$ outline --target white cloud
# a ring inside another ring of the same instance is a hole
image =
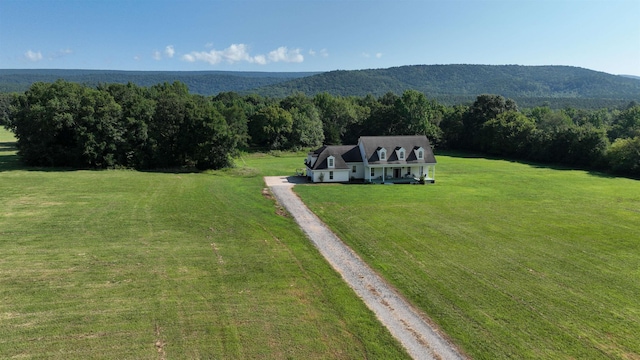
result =
[[[258,55],[254,57],[254,62],[260,65],[264,65],[267,64],[267,60],[265,56],[263,55]]]
[[[175,52],[174,46],[172,45],[167,45],[164,52],[168,58],[172,58],[174,56]]]
[[[35,52],[31,50],[28,50],[24,55],[27,60],[34,62],[41,61],[43,58],[41,51]]]
[[[366,53],[362,53],[362,56],[366,58],[370,58],[372,57],[371,54],[364,52]],[[375,58],[379,59],[384,55],[381,53],[376,53],[374,56]]]
[[[170,58],[174,57],[175,53],[175,49],[173,45],[169,45],[165,47],[165,48],[162,52],[157,50],[154,50],[152,54],[152,58],[157,61],[159,61],[163,59],[164,58]]]
[[[141,59],[142,58],[138,55],[136,55],[132,58],[136,61],[140,61]]]
[[[256,61],[249,55],[246,44],[233,44],[225,50],[214,50],[200,52],[194,51],[188,54],[183,55],[182,59],[188,62],[192,62],[201,61],[206,62],[212,65],[225,61],[229,63],[233,63],[241,61],[254,62]]]
[[[255,63],[263,66],[269,62],[304,62],[304,57],[299,49],[289,50],[285,47],[281,47],[271,52],[266,56],[261,54],[253,56],[250,54],[249,47],[245,44],[233,44],[227,48],[222,50],[217,50],[213,49],[209,51],[193,51],[182,56],[182,60],[189,62],[203,61],[213,65],[223,62],[231,64],[241,62]]]
[[[287,47],[279,47],[279,48],[269,53],[269,59],[273,62],[291,62],[300,63],[304,61],[304,56],[300,53],[300,49],[289,50]]]
[[[322,57],[326,58],[329,56],[328,51],[326,48],[324,48],[320,50],[319,53],[312,49],[308,50],[310,51],[308,52],[310,56],[314,56],[318,55]]]
[[[49,60],[51,60],[66,56],[67,55],[71,54],[74,52],[70,49],[69,48],[65,49],[62,49],[58,51],[53,53],[49,56]]]

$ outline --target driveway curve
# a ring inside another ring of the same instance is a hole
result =
[[[379,276],[356,254],[337,237],[317,216],[310,211],[297,195],[293,192],[292,188],[296,183],[305,182],[303,177],[264,177],[265,182],[277,200],[293,217],[315,246],[331,265],[374,313],[381,322],[402,345],[413,359],[466,359],[457,349],[447,341],[437,329],[430,325],[428,321]]]

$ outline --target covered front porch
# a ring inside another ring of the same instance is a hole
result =
[[[418,166],[404,166],[391,164],[389,165],[382,165],[370,166],[368,171],[366,171],[365,181],[370,183],[383,184],[402,184],[425,183],[435,183],[435,164],[422,165]]]

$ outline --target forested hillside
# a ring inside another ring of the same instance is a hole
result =
[[[0,69],[0,92],[25,92],[34,82],[44,82],[51,83],[60,79],[70,82],[91,86],[108,83],[116,83],[125,84],[130,82],[139,86],[147,87],[166,82],[178,81],[186,85],[192,93],[203,95],[214,95],[221,92],[232,91],[240,92],[289,80],[296,78],[310,76],[318,73],[310,72],[240,72],[218,71],[182,71],[178,72],[164,71],[122,71],[100,70],[36,70],[20,69],[16,70]]]
[[[298,92],[311,96],[325,92],[335,96],[380,96],[390,92],[400,96],[405,90],[417,90],[446,105],[471,104],[479,94],[496,94],[516,100],[521,107],[548,106],[554,109],[573,107],[587,109],[622,106],[631,101],[640,101],[640,79],[627,76],[613,75],[581,68],[564,66],[474,65],[416,65],[382,69],[332,71],[323,73],[301,72],[235,72],[213,71],[184,72],[68,70],[0,70],[0,92],[24,92],[33,82],[53,82],[59,79],[91,86],[107,83],[131,83],[146,87],[161,83],[178,81],[187,85],[191,93],[208,96],[224,92],[237,92],[244,95],[253,94],[264,96],[282,98]]]
[[[616,100],[640,100],[640,80],[570,66],[468,65],[419,65],[383,69],[348,71],[334,71],[267,86],[254,90],[256,93],[267,96],[285,96],[297,91],[310,95],[327,92],[333,95],[347,96],[382,95],[388,92],[399,94],[408,89],[417,90],[448,105],[473,101],[478,94],[497,94],[517,100],[522,106],[536,106],[544,102],[558,104],[555,108],[562,108],[567,105],[593,108],[616,105]]]

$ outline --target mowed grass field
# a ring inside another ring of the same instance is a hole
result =
[[[300,156],[254,158],[263,168],[243,166],[231,170],[206,173],[150,173],[125,170],[82,171],[22,168],[16,159],[12,135],[0,129],[0,325],[0,359],[301,359],[408,358],[402,349],[316,251],[291,218],[279,215],[272,199],[262,194],[264,173],[293,172],[302,160]]]
[[[397,185],[298,185],[294,191],[347,243],[412,302],[426,313],[472,358],[483,359],[640,359],[640,181],[606,176],[577,170],[559,169],[491,159],[438,156],[436,184],[423,186]]]

